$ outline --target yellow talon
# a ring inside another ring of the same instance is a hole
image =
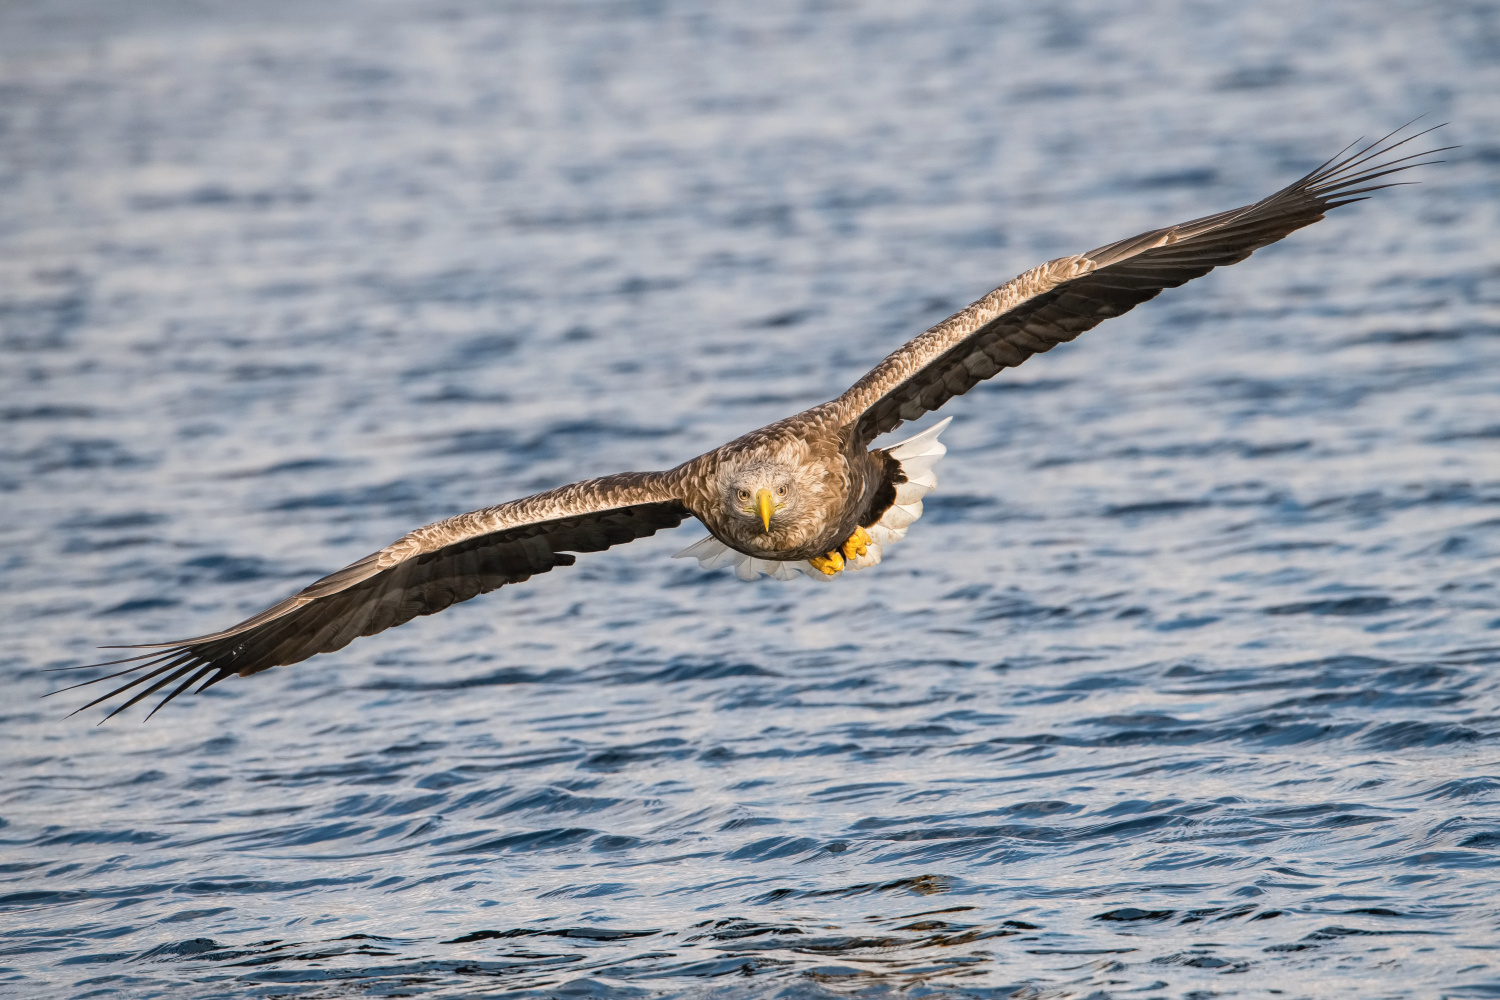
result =
[[[848,563],[867,554],[869,545],[873,544],[873,540],[863,527],[857,527],[855,531],[839,548],[809,560],[810,564],[825,575],[832,576],[842,571]]]
[[[869,547],[873,540],[863,527],[857,527],[854,534],[850,536],[842,546],[842,552],[845,559],[851,561],[858,557],[866,556]]]
[[[831,551],[821,556],[811,558],[809,562],[813,567],[828,576],[832,576],[844,569],[844,557],[837,551]]]

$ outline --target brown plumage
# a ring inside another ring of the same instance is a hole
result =
[[[1389,153],[1425,132],[1394,143],[1388,138],[1333,159],[1263,201],[1048,262],[1015,278],[902,346],[838,398],[743,436],[664,473],[626,473],[578,483],[426,525],[230,629],[176,642],[133,647],[150,652],[111,663],[125,669],[83,683],[130,678],[78,710],[130,692],[107,718],[158,692],[165,693],[151,714],[197,683],[199,692],[234,674],[245,676],[308,658],[498,588],[574,562],[574,553],[598,551],[675,526],[691,516],[704,523],[713,537],[687,551],[707,564],[725,552],[750,574],[796,569],[806,572],[864,528],[889,545],[920,512],[920,495],[936,483],[926,471],[942,452],[934,429],[911,442],[926,447],[921,465],[900,447],[870,451],[874,438],[939,407],[955,395],[1177,285],[1230,264],[1388,183],[1374,183],[1438,150],[1388,159]],[[879,544],[868,557],[845,550],[853,569],[879,561]]]

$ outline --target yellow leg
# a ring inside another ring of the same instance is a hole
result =
[[[809,562],[812,566],[828,576],[832,576],[844,569],[844,557],[837,551],[831,551],[823,555],[811,558]]]
[[[849,561],[867,554],[868,548],[873,540],[863,527],[857,527],[855,531],[842,546],[842,552],[845,559]]]

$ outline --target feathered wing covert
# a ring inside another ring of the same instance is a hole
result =
[[[676,526],[712,497],[689,497],[691,481],[712,452],[670,473],[630,473],[590,480],[438,522],[415,531],[228,630],[177,642],[131,647],[152,652],[94,667],[126,664],[125,669],[84,683],[130,678],[77,711],[127,693],[131,694],[106,719],[160,691],[166,692],[151,714],[196,684],[198,692],[234,674],[244,676],[341,648],[357,637],[378,632],[575,560],[571,553],[598,551]],[[852,433],[854,446],[865,447],[878,436],[939,407],[982,381],[1139,304],[1222,265],[1230,264],[1388,183],[1374,183],[1441,149],[1386,160],[1382,157],[1426,132],[1395,142],[1384,140],[1336,157],[1291,185],[1253,205],[1161,229],[1038,266],[1000,287],[892,353],[833,403],[841,434]],[[941,425],[905,443],[916,450],[896,457],[921,473],[898,489],[897,501],[875,526],[873,554],[854,567],[879,562],[879,546],[897,541],[920,511],[920,496],[936,484],[929,467],[944,450],[935,440]],[[712,537],[680,554],[720,561]],[[781,570],[754,566],[746,577]]]

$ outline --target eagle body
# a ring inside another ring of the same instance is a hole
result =
[[[761,559],[789,562],[810,560],[838,547],[856,528],[873,524],[894,499],[895,478],[900,476],[899,464],[888,458],[886,451],[872,451],[858,441],[850,424],[839,425],[838,405],[830,402],[756,430],[672,471],[683,476],[682,494],[688,508],[718,540],[739,552]],[[793,469],[799,493],[812,502],[797,506],[792,517],[774,517],[768,530],[752,519],[732,516],[733,505],[726,502],[737,472],[756,465]],[[876,501],[888,495],[883,507]]]
[[[732,567],[740,578],[830,578],[842,570],[873,567],[921,514],[922,497],[937,485],[932,466],[947,451],[937,439],[951,417],[894,446],[872,449],[875,439],[944,405],[952,397],[1174,287],[1232,263],[1388,183],[1383,177],[1419,165],[1430,152],[1390,156],[1422,133],[1344,151],[1291,184],[1256,203],[1145,233],[1035,266],[899,347],[839,397],[751,432],[665,472],[624,473],[588,480],[456,516],[419,528],[228,629],[188,639],[137,647],[147,652],[105,665],[126,666],[82,683],[128,678],[78,710],[129,693],[110,716],[157,692],[163,693],[153,713],[196,684],[198,692],[225,679],[297,662],[501,587],[575,562],[576,554],[599,551],[697,518],[711,534],[678,554],[710,568]]]

